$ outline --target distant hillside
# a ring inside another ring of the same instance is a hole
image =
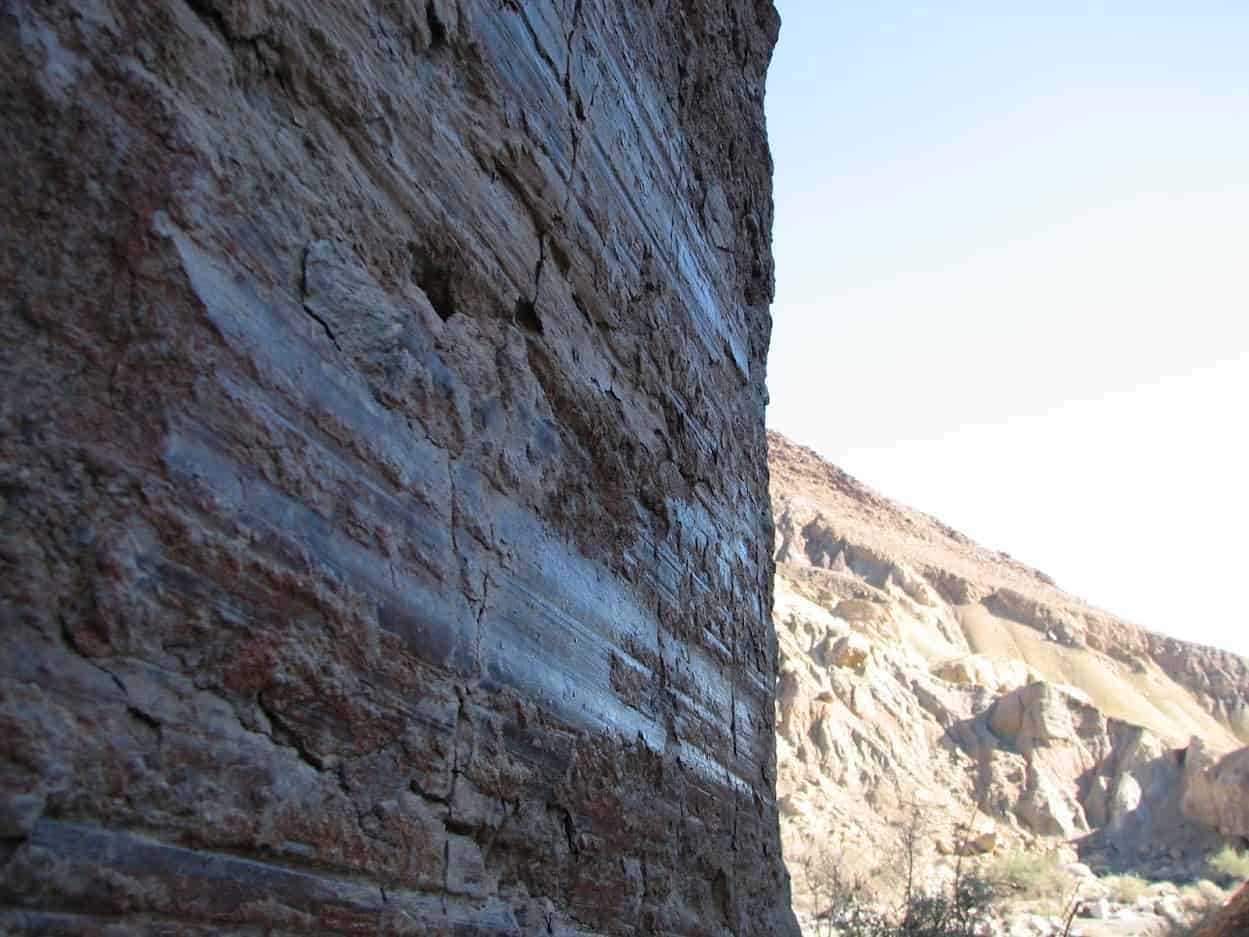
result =
[[[975,817],[979,853],[1063,849],[1097,867],[1175,881],[1199,875],[1211,850],[1249,832],[1249,784],[1223,762],[1249,741],[1249,661],[1230,653],[1151,633],[1064,592],[1046,574],[976,544],[937,519],[890,501],[803,447],[770,432],[771,495],[776,528],[776,622],[782,658],[778,703],[778,782],[786,855],[802,903],[802,863],[816,852],[834,851],[848,868],[873,869],[916,803],[933,828],[931,866],[964,845],[953,827]]]

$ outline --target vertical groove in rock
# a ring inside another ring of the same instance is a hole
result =
[[[27,1],[0,6],[5,135],[0,370],[0,928],[66,934],[119,923],[131,932],[793,934],[774,803],[772,569],[763,402],[772,282],[770,168],[762,117],[764,78],[778,23],[770,2],[641,5],[569,0],[500,5],[469,0],[149,0]]]

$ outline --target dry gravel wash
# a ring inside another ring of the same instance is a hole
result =
[[[0,930],[11,933],[794,934],[773,790],[774,637],[769,619],[772,569],[763,406],[772,281],[770,165],[763,125],[764,76],[779,25],[770,2],[615,3],[590,0],[5,0],[0,4],[1,198],[0,523]]]

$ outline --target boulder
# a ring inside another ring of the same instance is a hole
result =
[[[1097,900],[1084,903],[1081,907],[1080,912],[1081,916],[1099,920],[1105,920],[1109,918],[1111,913],[1110,904],[1107,898],[1101,898]]]
[[[982,820],[974,826],[961,844],[960,853],[966,856],[992,853],[997,847],[999,843],[999,837],[996,823],[991,820]]]
[[[1199,739],[1193,739],[1185,753],[1185,786],[1182,802],[1182,808],[1184,815],[1213,829],[1225,837],[1249,838],[1249,747],[1237,750],[1217,760],[1207,751]]]
[[[1031,764],[1028,769],[1027,785],[1016,807],[1016,813],[1025,826],[1040,835],[1068,838],[1087,831],[1088,827],[1081,807],[1060,777],[1037,769]]]
[[[871,653],[871,643],[861,635],[853,634],[840,637],[834,641],[828,651],[825,658],[827,664],[831,666],[862,671]]]
[[[852,623],[871,624],[882,625],[891,623],[891,614],[888,606],[882,603],[863,599],[844,599],[838,603],[834,610],[836,616]]]
[[[1035,682],[1005,695],[994,704],[989,714],[989,727],[1000,739],[1013,741],[1020,749],[1073,738],[1075,734],[1071,714],[1067,704],[1067,695],[1052,684],[1044,682]]]
[[[932,670],[933,674],[943,680],[956,685],[982,686],[996,692],[1010,692],[1035,680],[1035,674],[1027,665],[1020,661],[994,659],[978,654],[956,658],[938,663]]]

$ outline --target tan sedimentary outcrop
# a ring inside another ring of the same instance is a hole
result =
[[[1194,739],[1187,751],[1186,774],[1187,783],[1181,806],[1186,816],[1217,830],[1225,836],[1249,841],[1249,746],[1219,758],[1211,754],[1199,739]]]
[[[1097,866],[1165,875],[1197,874],[1220,837],[1239,835],[1236,817],[1249,822],[1243,772],[1244,726],[1237,716],[1249,686],[1239,682],[1248,665],[1233,654],[1191,647],[1151,634],[1065,594],[1045,575],[979,546],[932,518],[888,501],[801,447],[770,433],[777,572],[775,619],[780,643],[782,674],[778,697],[778,779],[787,862],[799,871],[806,856],[834,844],[856,868],[871,869],[897,856],[898,833],[919,804],[934,833],[925,840],[931,865],[949,864],[934,854],[1075,846]],[[965,830],[972,817],[994,823],[991,836]]]
[[[1148,631],[1092,606],[1060,590],[1050,577],[999,552],[983,548],[935,518],[887,499],[808,450],[774,433],[770,435],[778,564],[851,573],[877,586],[887,579],[920,605],[930,588],[960,615],[962,640],[998,657],[1033,663],[1054,682],[1066,682],[1059,671],[1064,664],[1077,669],[1084,656],[1046,654],[1056,648],[1093,651],[1106,685],[1087,690],[1103,711],[1158,728],[1163,734],[1181,741],[1183,725],[1195,723],[1220,747],[1249,743],[1249,661],[1229,652],[1188,643]],[[1112,704],[1117,695],[1135,704],[1118,714]],[[1168,725],[1167,711],[1178,706],[1186,711]],[[1196,704],[1211,719],[1191,711]]]

